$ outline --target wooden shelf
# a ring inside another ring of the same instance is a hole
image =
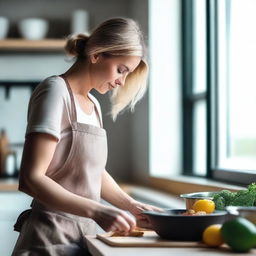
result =
[[[30,51],[64,51],[65,41],[64,39],[55,39],[35,40],[15,39],[9,39],[5,40],[0,40],[0,51]]]

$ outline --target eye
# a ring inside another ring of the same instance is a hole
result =
[[[117,69],[119,70],[117,70],[119,74],[122,74],[124,71],[119,68]]]

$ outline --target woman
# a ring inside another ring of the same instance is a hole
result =
[[[136,223],[132,217],[124,211],[128,211],[136,217],[138,225],[147,227],[147,221],[139,214],[144,210],[159,210],[158,208],[138,202],[122,191],[105,169],[107,157],[107,146],[106,133],[102,126],[102,117],[99,103],[90,92],[92,88],[102,94],[112,91],[112,116],[114,120],[121,111],[128,107],[133,109],[136,103],[143,95],[146,89],[147,65],[144,59],[145,49],[141,32],[135,22],[131,19],[118,18],[108,20],[97,27],[89,37],[83,34],[72,36],[67,40],[66,49],[68,54],[76,57],[76,61],[67,72],[62,75],[49,77],[36,87],[29,102],[27,131],[20,173],[19,189],[33,197],[32,208],[22,213],[15,224],[15,228],[20,234],[12,255],[86,255],[85,235],[95,234],[95,222],[106,231],[121,231],[127,233],[133,229]],[[107,206],[100,203],[100,197],[117,207]]]

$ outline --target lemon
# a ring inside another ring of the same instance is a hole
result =
[[[212,200],[206,199],[200,199],[202,200],[198,200],[193,204],[192,209],[196,212],[203,211],[207,213],[210,213],[214,212],[215,208],[215,204]]]
[[[212,247],[217,247],[224,243],[223,238],[221,233],[221,229],[222,225],[218,224],[214,224],[209,226],[204,230],[203,235],[203,242],[208,245]]]
[[[233,251],[240,252],[246,252],[256,245],[256,228],[254,224],[246,219],[241,217],[239,217],[228,221],[223,224],[221,229],[221,233],[225,242],[231,247]]]

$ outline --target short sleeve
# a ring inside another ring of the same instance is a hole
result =
[[[61,78],[52,77],[45,80],[40,84],[36,88],[33,93],[30,100],[28,111],[28,120],[26,132],[26,136],[31,133],[36,132],[45,133],[55,136],[59,141],[63,126],[67,126],[67,117],[66,102],[65,104],[67,90]]]

